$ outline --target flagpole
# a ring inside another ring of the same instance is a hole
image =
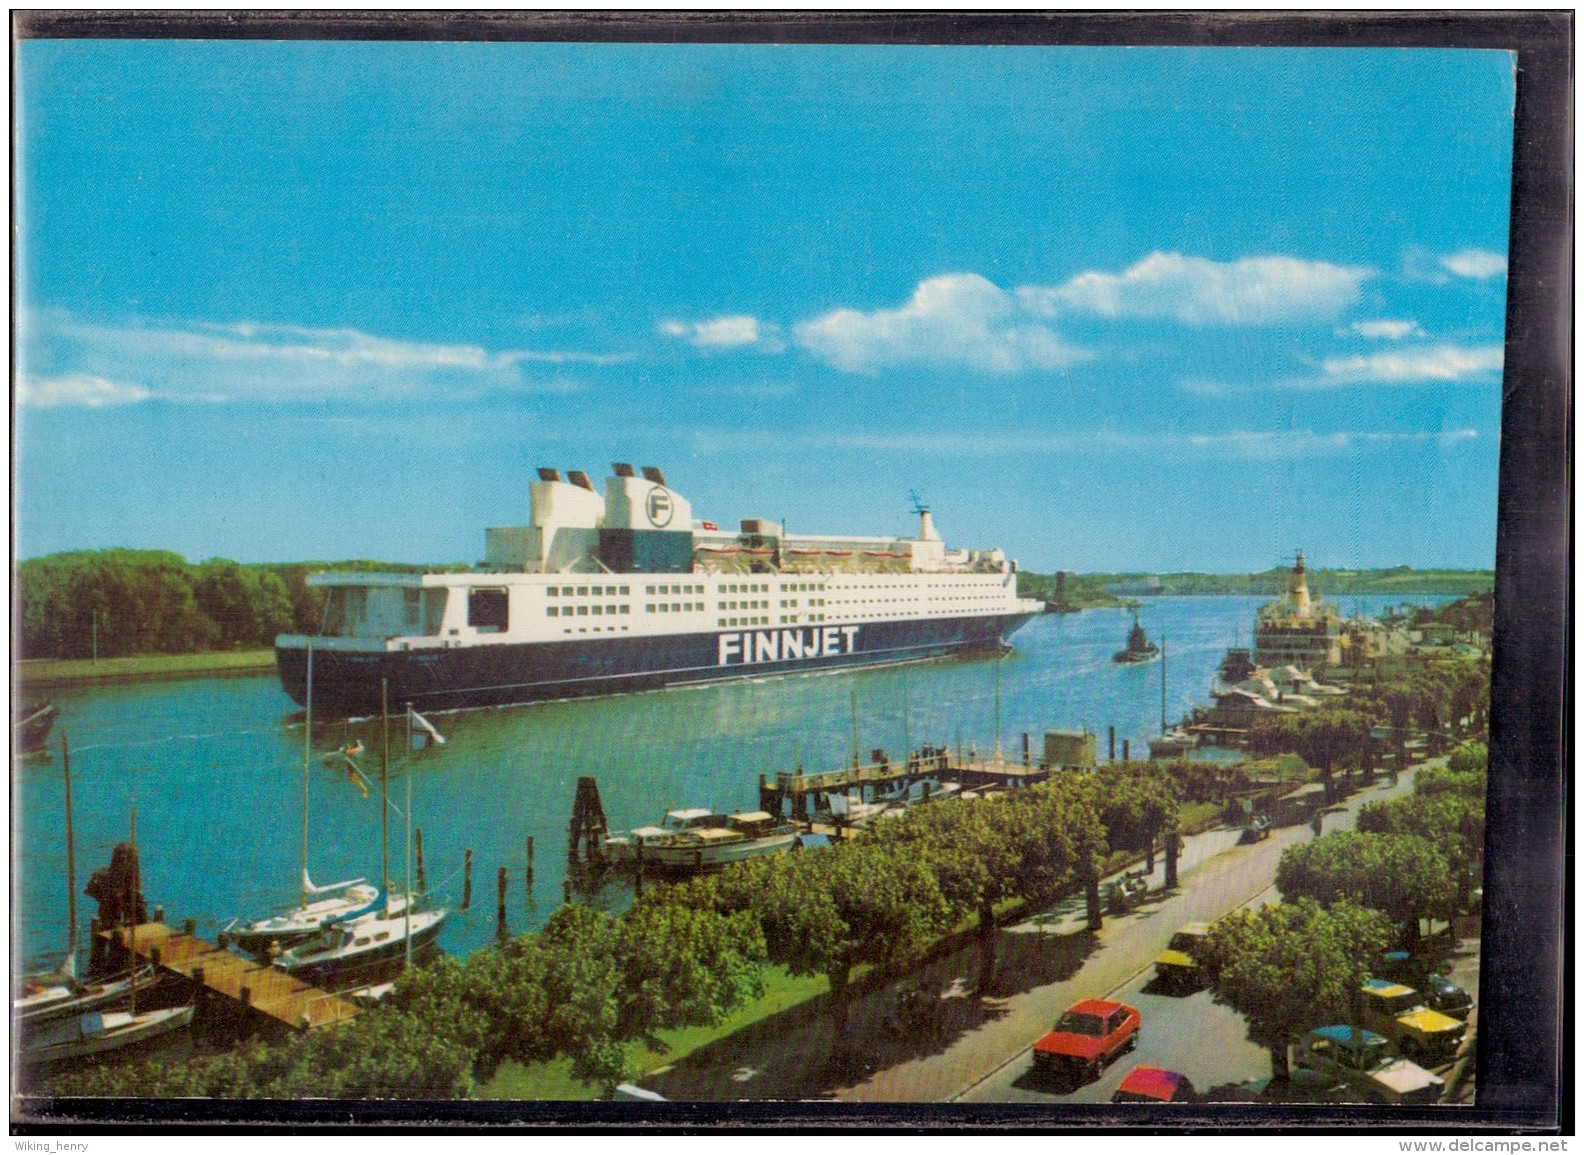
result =
[[[404,932],[405,966],[410,968],[412,961],[412,949],[410,925],[411,906],[413,901],[411,860],[412,854],[412,814],[411,787],[413,768],[411,756],[412,746],[412,709],[409,702],[406,709],[407,717],[407,752],[408,768],[406,772],[406,823],[407,829],[405,849],[406,873],[404,904]]]
[[[303,790],[301,903],[305,909],[308,904],[309,801],[311,742],[313,657],[312,641],[310,636],[306,650],[307,660],[305,718],[305,732],[303,756]]]

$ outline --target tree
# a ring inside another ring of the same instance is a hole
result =
[[[1356,993],[1370,972],[1372,962],[1389,942],[1386,919],[1378,912],[1343,901],[1326,908],[1308,899],[1302,900],[1237,912],[1217,922],[1209,935],[1208,950],[1215,961],[1214,998],[1246,1016],[1250,1040],[1269,1049],[1274,1079],[1285,1080],[1288,1074],[1287,1046],[1296,1035],[1328,1023],[1349,1021]]]
[[[1427,840],[1412,834],[1363,834],[1351,831],[1340,831],[1286,848],[1277,866],[1276,884],[1285,901],[1308,897],[1326,907],[1342,901],[1379,910],[1403,928],[1406,942],[1411,946],[1418,940],[1420,918],[1449,914],[1457,898],[1456,876],[1444,853]]]
[[[1485,805],[1483,797],[1448,791],[1427,794],[1419,793],[1366,805],[1358,812],[1357,831],[1369,834],[1413,834],[1445,852],[1453,879],[1462,881],[1477,878],[1482,867],[1485,836]]]

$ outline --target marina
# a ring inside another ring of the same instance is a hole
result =
[[[448,953],[465,954],[495,941],[496,905],[483,900],[459,910],[469,856],[481,881],[504,870],[508,930],[534,930],[565,900],[567,824],[579,777],[597,777],[609,831],[630,831],[677,807],[698,806],[720,815],[760,808],[759,777],[773,790],[785,775],[832,773],[877,750],[948,750],[954,763],[995,767],[998,728],[1006,777],[1024,772],[1021,734],[1032,734],[1034,771],[1048,729],[1094,732],[1104,761],[1113,728],[1115,756],[1143,758],[1161,718],[1159,663],[1138,667],[1112,662],[1117,639],[1132,625],[1130,611],[1096,610],[1035,618],[1001,659],[975,658],[743,681],[612,697],[430,715],[449,742],[418,753],[393,739],[390,772],[391,875],[401,879],[409,868],[401,847],[410,784],[415,828],[420,828],[429,894],[453,908],[435,942]],[[145,892],[209,942],[240,916],[290,907],[298,898],[302,848],[303,718],[272,677],[109,685],[56,693],[60,728],[70,734],[79,867],[101,863],[124,834],[126,811],[137,804]],[[67,941],[66,862],[58,825],[63,803],[57,754],[32,758],[18,767],[15,926],[20,958],[49,957]],[[1228,646],[1249,623],[1262,598],[1177,596],[1149,602],[1145,617],[1170,640],[1170,710],[1177,715],[1206,698]],[[381,862],[378,792],[366,798],[345,772],[314,759],[309,778],[313,872],[333,879],[376,878]],[[324,752],[361,739],[363,768],[377,777],[378,721],[316,724],[313,749]],[[1346,613],[1378,613],[1405,598],[1348,598]],[[612,887],[593,898],[618,907],[628,892]],[[532,838],[541,850],[532,870],[524,846]]]

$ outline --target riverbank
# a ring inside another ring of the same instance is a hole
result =
[[[89,685],[142,681],[157,681],[207,677],[257,676],[275,673],[275,657],[272,648],[188,654],[148,655],[115,658],[62,660],[48,659],[23,660],[15,665],[14,674],[24,694]]]

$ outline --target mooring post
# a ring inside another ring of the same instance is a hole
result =
[[[190,937],[195,934],[196,926],[195,918],[190,917],[184,920],[183,927],[183,933]]]
[[[470,908],[472,884],[472,871],[473,853],[471,849],[465,850],[464,867],[463,896],[460,908],[465,911]]]
[[[526,837],[526,887],[531,896],[534,882],[534,836],[530,835]]]
[[[423,833],[421,827],[414,830],[414,845],[416,865],[417,888],[420,893],[427,892],[423,848]]]
[[[1122,744],[1123,758],[1124,764],[1130,761],[1129,743],[1130,739],[1124,738]]]
[[[498,870],[497,895],[497,933],[504,936],[507,927],[506,908],[507,878],[507,867],[501,866]]]
[[[1022,732],[1022,758],[1025,768],[1031,764],[1031,753],[1030,736],[1028,732]]]
[[[635,895],[642,895],[644,886],[644,859],[642,842],[640,840],[635,847]]]
[[[1108,761],[1114,762],[1116,758],[1116,743],[1115,726],[1108,727]]]

